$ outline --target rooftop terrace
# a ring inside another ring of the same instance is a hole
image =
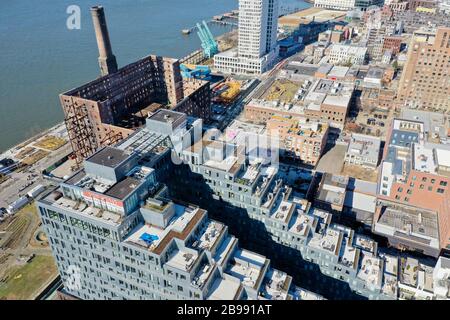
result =
[[[243,285],[255,289],[260,284],[265,272],[268,265],[268,260],[264,257],[251,252],[246,250],[239,250],[233,257],[230,265],[228,269],[227,268],[227,273],[237,278],[241,281]]]
[[[326,251],[336,256],[339,254],[342,240],[342,235],[339,231],[331,229],[332,228],[327,228],[324,234],[318,234],[317,232],[309,242],[309,246]]]
[[[357,276],[364,281],[371,287],[377,288],[381,288],[382,284],[383,269],[382,268],[382,260],[371,254],[361,251],[360,267]]]

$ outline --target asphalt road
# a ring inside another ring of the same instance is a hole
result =
[[[49,185],[49,181],[42,178],[42,171],[61,158],[67,155],[71,152],[71,148],[70,143],[67,143],[59,149],[53,152],[33,165],[20,172],[14,172],[9,175],[11,178],[0,185],[0,207],[8,208],[8,205],[27,193],[30,190],[39,184],[45,185]]]

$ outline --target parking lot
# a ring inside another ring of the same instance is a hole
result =
[[[351,130],[352,131],[357,131],[360,133],[380,137],[385,137],[388,128],[393,118],[393,111],[381,109],[376,109],[372,111],[364,111],[362,110],[358,113],[354,115],[354,118],[350,118],[350,121],[353,120],[353,123],[357,125],[357,129]]]

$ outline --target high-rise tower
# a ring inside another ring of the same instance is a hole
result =
[[[278,2],[278,0],[241,0],[239,3],[239,29],[238,52],[239,56],[258,59],[271,51],[276,46],[277,36]]]
[[[105,17],[104,10],[102,6],[95,6],[91,8],[91,13],[95,30],[99,53],[99,64],[102,76],[104,76],[116,72],[118,68],[116,58],[113,53],[110,40]]]
[[[450,61],[447,59],[450,54],[450,28],[440,27],[436,29],[423,28],[414,32],[413,38],[408,50],[408,56],[399,85],[398,93],[399,105],[404,106],[429,110],[431,111],[446,112],[450,111],[450,82],[449,78],[450,70]]]
[[[278,54],[277,38],[278,22],[278,10],[279,4],[278,0],[239,0],[239,18],[238,47],[214,56],[214,64],[216,71],[225,73],[238,74],[260,74],[267,71],[274,63]]]

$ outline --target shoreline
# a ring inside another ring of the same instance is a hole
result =
[[[8,148],[0,153],[0,160],[4,158],[5,157],[11,157],[9,156],[15,152],[12,151],[20,149],[30,144],[34,141],[39,139],[43,137],[47,134],[53,131],[62,126],[66,127],[65,126],[64,121],[62,121],[57,124],[49,128],[47,128],[33,136],[30,137],[23,141],[19,142],[19,143]]]
[[[0,150],[0,160],[4,158],[10,157],[15,153],[12,151],[20,149],[31,143],[35,140],[37,140],[41,138],[50,132],[53,131],[59,127],[64,125],[64,119],[51,127],[43,129],[43,130],[35,135],[28,138],[10,147],[7,147],[4,151]],[[237,30],[233,29],[220,35],[214,38],[219,41],[228,36],[232,35]],[[314,4],[314,0],[303,0],[304,3]],[[309,8],[304,8],[295,12],[300,12],[305,10]],[[196,51],[202,49],[198,49],[190,53],[191,54]],[[179,60],[183,59],[182,56]]]

